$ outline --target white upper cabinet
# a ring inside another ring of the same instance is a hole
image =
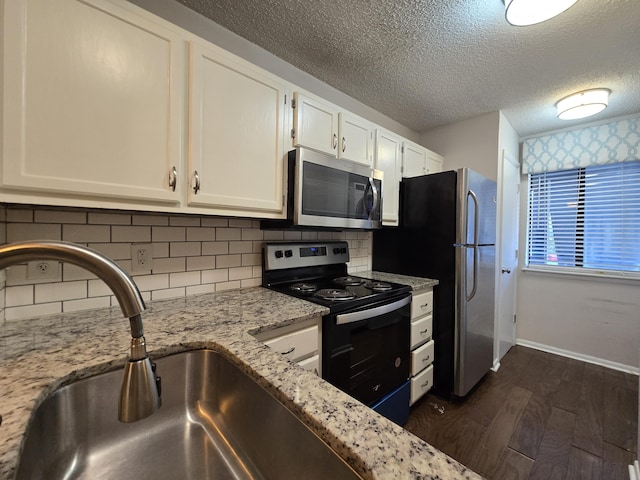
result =
[[[190,114],[189,173],[190,181],[188,197],[189,205],[208,207],[241,215],[251,212],[260,217],[280,217],[284,211],[284,183],[285,131],[287,106],[285,102],[285,85],[281,80],[265,71],[211,44],[190,42]]]
[[[383,225],[388,226],[397,226],[399,221],[399,189],[401,177],[401,150],[403,138],[390,132],[379,128],[376,132],[375,157],[375,168],[384,172],[383,183]]]
[[[293,145],[305,147],[322,152],[337,156],[338,144],[338,108],[332,105],[295,92],[293,106],[294,110],[293,123]]]
[[[366,120],[349,113],[343,112],[339,112],[339,145],[338,158],[351,161],[369,166],[373,166],[374,135],[374,128],[372,124]]]
[[[372,166],[373,156],[373,125],[364,119],[341,109],[327,102],[296,92],[294,96],[293,145],[309,148],[335,156],[341,159]]]
[[[402,172],[402,177],[409,178],[442,171],[443,157],[415,143],[404,140],[403,145]]]
[[[154,22],[150,16],[139,16],[124,6],[98,0],[65,0],[47,1],[26,0],[3,2],[3,71],[2,190],[16,195],[49,193],[53,199],[62,196],[84,199],[102,199],[171,206],[180,202],[180,187],[175,190],[169,185],[171,172],[182,169],[181,116],[184,86],[184,43],[175,31]]]

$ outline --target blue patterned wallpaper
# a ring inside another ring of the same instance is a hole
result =
[[[609,123],[528,139],[523,142],[523,163],[522,168],[524,174],[571,169],[600,164],[615,163],[640,159],[640,116]]]

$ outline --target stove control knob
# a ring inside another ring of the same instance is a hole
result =
[[[293,251],[291,250],[285,250],[286,251],[284,253],[285,257],[289,258],[293,256]]]
[[[275,253],[275,257],[277,258],[281,258],[283,257],[283,253],[282,250],[276,250]]]
[[[347,249],[346,247],[342,247],[340,250],[340,253],[345,254],[347,253]]]
[[[335,254],[339,254],[341,252],[341,248],[336,247],[333,249],[333,253]]]

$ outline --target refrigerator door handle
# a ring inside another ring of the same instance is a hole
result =
[[[478,264],[479,259],[478,244],[479,215],[479,203],[476,194],[470,188],[467,193],[467,198],[471,197],[474,203],[474,233],[473,242],[470,246],[473,250],[473,284],[471,292],[466,295],[466,300],[469,301],[474,298],[477,290]]]
[[[478,246],[479,226],[479,204],[477,196],[473,190],[469,189],[467,194],[467,198],[472,198],[474,205],[474,235],[473,240],[471,243],[472,246],[477,247]]]

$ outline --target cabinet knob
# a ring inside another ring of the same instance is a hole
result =
[[[197,171],[198,170],[194,171],[193,184],[193,188],[194,194],[197,194],[201,188],[199,175]]]
[[[175,192],[177,184],[177,178],[178,176],[177,171],[175,165],[170,172],[169,177],[169,187]]]

